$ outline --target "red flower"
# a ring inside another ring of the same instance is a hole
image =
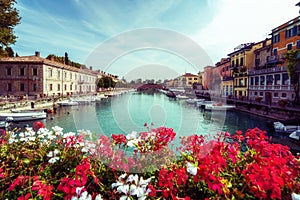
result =
[[[116,144],[121,145],[123,143],[125,146],[127,142],[126,140],[126,136],[125,136],[122,134],[117,135],[113,134],[112,133],[112,138],[115,143]]]

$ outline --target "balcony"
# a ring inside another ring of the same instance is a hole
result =
[[[233,77],[229,76],[223,76],[222,79],[222,81],[232,81],[233,79]]]
[[[249,88],[249,90],[255,90],[253,91],[264,90],[273,90],[280,91],[278,90],[283,91],[290,90],[292,89],[290,85],[266,85],[268,86],[264,85],[259,86],[257,85],[250,85]]]
[[[265,69],[255,70],[249,70],[249,75],[251,75],[249,76],[254,75],[269,74],[281,72],[287,72],[287,71],[285,66],[280,66],[282,67],[274,67]]]

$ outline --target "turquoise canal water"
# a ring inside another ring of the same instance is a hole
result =
[[[82,129],[89,130],[97,134],[103,134],[109,136],[112,134],[128,134],[133,131],[140,132],[148,131],[150,128],[154,128],[162,126],[173,128],[177,135],[174,145],[179,146],[180,136],[186,136],[194,134],[200,134],[204,135],[209,139],[214,137],[217,132],[222,131],[227,131],[234,134],[236,130],[240,130],[244,132],[248,129],[257,127],[270,133],[272,133],[267,124],[268,119],[254,115],[238,111],[226,111],[204,112],[194,105],[188,104],[184,101],[171,99],[163,94],[157,93],[149,94],[133,92],[117,96],[91,104],[67,107],[59,107],[56,114],[48,114],[47,119],[42,120],[46,128],[51,129],[51,127],[58,126],[63,128],[65,132],[75,132]],[[277,136],[273,134],[273,141],[278,142],[291,147],[293,153],[300,152],[298,144],[294,144],[290,139],[286,139],[287,136]],[[24,122],[13,125],[21,128],[27,123],[30,127],[33,122]],[[147,122],[149,128],[143,126]]]
[[[65,132],[80,130],[85,129],[101,134],[109,135],[122,133],[127,134],[133,131],[147,131],[147,128],[143,126],[146,122],[149,126],[152,122],[152,128],[163,126],[169,127],[174,129],[178,136],[185,136],[197,133],[207,135],[212,137],[218,130],[226,131],[233,133],[237,130],[245,131],[249,128],[257,127],[263,130],[268,130],[266,120],[267,119],[241,112],[229,111],[203,112],[194,105],[188,104],[184,101],[171,99],[162,94],[147,94],[134,92],[121,95],[97,102],[92,104],[69,107],[62,107],[58,108],[57,113],[49,116],[44,122],[46,127],[50,128],[54,126],[59,126],[63,128]]]

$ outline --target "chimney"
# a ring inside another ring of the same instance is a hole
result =
[[[90,66],[90,70],[93,70],[92,66]]]
[[[35,54],[36,57],[40,57],[40,52],[36,51]]]
[[[53,61],[54,61],[54,55],[50,55],[50,60]]]

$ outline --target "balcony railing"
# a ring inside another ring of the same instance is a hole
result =
[[[250,85],[249,88],[249,90],[280,90],[284,91],[294,89],[289,85],[260,85],[262,86],[254,85]]]
[[[254,75],[267,74],[279,72],[285,72],[287,71],[285,66],[280,66],[282,67],[276,67],[264,69],[258,70],[249,70],[249,75]]]

